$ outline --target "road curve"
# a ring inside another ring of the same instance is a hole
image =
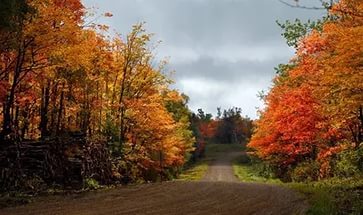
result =
[[[196,182],[183,182],[179,181],[131,186],[111,190],[94,192],[76,195],[47,197],[28,205],[12,208],[7,208],[0,212],[1,215],[23,214],[36,215],[73,215],[124,214],[136,215],[140,214],[161,215],[168,214],[173,215],[184,214],[193,215],[216,214],[224,215],[243,214],[280,215],[303,214],[306,210],[307,206],[304,200],[298,195],[289,189],[271,185],[238,182],[234,175],[230,161],[239,153],[232,152],[220,156],[212,163],[203,180]]]

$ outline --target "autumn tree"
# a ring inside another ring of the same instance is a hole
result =
[[[29,140],[40,140],[45,143],[56,138],[61,150],[66,139],[83,139],[87,146],[74,146],[73,154],[100,149],[105,152],[110,152],[110,157],[104,156],[102,160],[112,167],[113,178],[126,182],[140,180],[156,180],[158,176],[171,178],[177,175],[193,149],[194,139],[190,126],[190,113],[187,107],[187,97],[175,90],[171,90],[169,86],[172,81],[165,69],[166,61],[156,62],[150,34],[146,32],[142,23],[136,24],[124,39],[120,34],[112,38],[105,35],[106,26],[93,23],[85,23],[84,19],[87,12],[80,0],[18,1],[6,1],[1,5],[0,12],[3,16],[0,25],[1,54],[0,61],[0,102],[1,122],[0,137],[2,146],[25,143]],[[67,156],[68,152],[59,151],[60,156]],[[111,17],[110,12],[103,16]]]
[[[26,14],[24,18],[16,20],[14,25],[18,26],[18,32],[15,36],[16,40],[13,49],[8,49],[2,53],[2,58],[1,81],[4,98],[2,98],[3,107],[2,109],[3,115],[1,137],[3,139],[8,138],[8,135],[14,133],[14,131],[27,130],[29,117],[25,116],[22,122],[19,121],[20,115],[26,115],[30,112],[26,109],[35,105],[35,100],[31,98],[36,92],[32,89],[36,84],[33,80],[42,76],[47,68],[52,65],[52,55],[59,50],[59,47],[72,45],[73,33],[80,29],[81,17],[83,9],[82,3],[70,5],[55,1],[49,2],[49,5],[41,4],[36,1],[31,1],[27,3],[35,12]],[[19,135],[24,136],[24,134]]]
[[[292,45],[297,47],[296,55],[288,65],[279,65],[278,74],[274,81],[274,86],[265,98],[266,108],[261,112],[261,116],[257,123],[257,127],[249,146],[256,150],[258,156],[279,169],[282,176],[290,177],[288,173],[297,174],[309,174],[310,178],[316,179],[335,175],[334,169],[339,161],[335,159],[341,151],[353,150],[359,153],[362,143],[362,116],[361,112],[363,99],[362,95],[362,69],[360,65],[362,61],[361,51],[358,47],[362,45],[362,17],[355,15],[363,10],[361,1],[353,0],[343,0],[329,8],[329,17],[333,17],[308,30],[303,31],[307,35],[293,34],[295,30],[301,32],[301,28],[310,28],[312,25],[302,25],[298,23],[297,27],[281,25],[287,31],[284,35]],[[304,171],[314,166],[318,166],[317,170],[304,173],[300,171],[304,168],[297,168],[303,164],[308,166]]]

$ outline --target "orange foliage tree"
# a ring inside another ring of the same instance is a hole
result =
[[[342,0],[332,7],[329,13],[330,19],[326,20],[322,25],[320,30],[314,30],[299,40],[296,56],[292,59],[290,65],[280,68],[279,74],[275,79],[273,88],[265,98],[266,108],[261,112],[261,116],[257,123],[257,128],[248,147],[254,148],[259,157],[276,167],[281,176],[287,176],[287,170],[293,170],[303,163],[314,163],[318,167],[314,173],[309,176],[316,179],[333,175],[334,159],[341,150],[358,150],[362,147],[363,135],[363,73],[362,66],[363,58],[362,54],[363,34],[363,17],[355,15],[363,12],[363,2],[355,0]]]
[[[182,103],[186,109],[186,102],[180,93],[169,88],[171,81],[164,71],[165,61],[155,66],[155,59],[150,47],[151,35],[146,33],[142,24],[135,25],[125,39],[120,36],[110,39],[102,34],[104,26],[93,24],[85,24],[84,17],[87,12],[80,0],[31,0],[26,2],[30,9],[23,17],[15,20],[18,28],[1,30],[0,41],[7,41],[12,37],[12,42],[1,44],[0,63],[0,122],[2,126],[0,133],[1,144],[31,140],[77,135],[106,142],[113,154],[115,177],[128,177],[129,181],[143,177],[148,180],[156,178],[152,174],[166,175],[178,171],[185,161],[186,156],[193,148],[194,139],[189,129],[189,114],[175,119],[173,110],[167,110],[167,103]],[[106,12],[105,16],[109,17],[112,15]]]

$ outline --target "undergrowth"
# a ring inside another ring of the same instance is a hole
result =
[[[256,162],[252,162],[245,154],[233,162],[233,167],[235,175],[243,182],[253,182],[274,184],[288,187],[303,194],[310,204],[310,207],[306,214],[313,215],[344,215],[348,214],[357,215],[363,214],[363,176],[358,176],[346,178],[334,178],[312,182],[296,182],[284,183],[277,179],[262,163]]]

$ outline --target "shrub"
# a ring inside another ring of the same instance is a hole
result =
[[[85,178],[84,187],[85,189],[94,190],[98,189],[102,186],[99,185],[98,181],[92,178],[87,178],[86,180]]]
[[[315,181],[318,179],[319,171],[319,166],[317,162],[313,160],[310,160],[300,163],[294,168],[290,171],[290,174],[292,181],[299,182],[306,182]]]
[[[269,163],[265,162],[253,154],[249,153],[248,156],[242,156],[241,159],[241,163],[250,164],[252,167],[253,165],[254,172],[259,176],[265,178],[276,178],[276,168],[275,168],[271,165]]]
[[[337,159],[335,163],[334,170],[334,175],[338,177],[349,177],[353,176],[362,172],[363,168],[363,146],[362,146],[357,149],[352,148],[348,148],[341,152],[337,155]]]

